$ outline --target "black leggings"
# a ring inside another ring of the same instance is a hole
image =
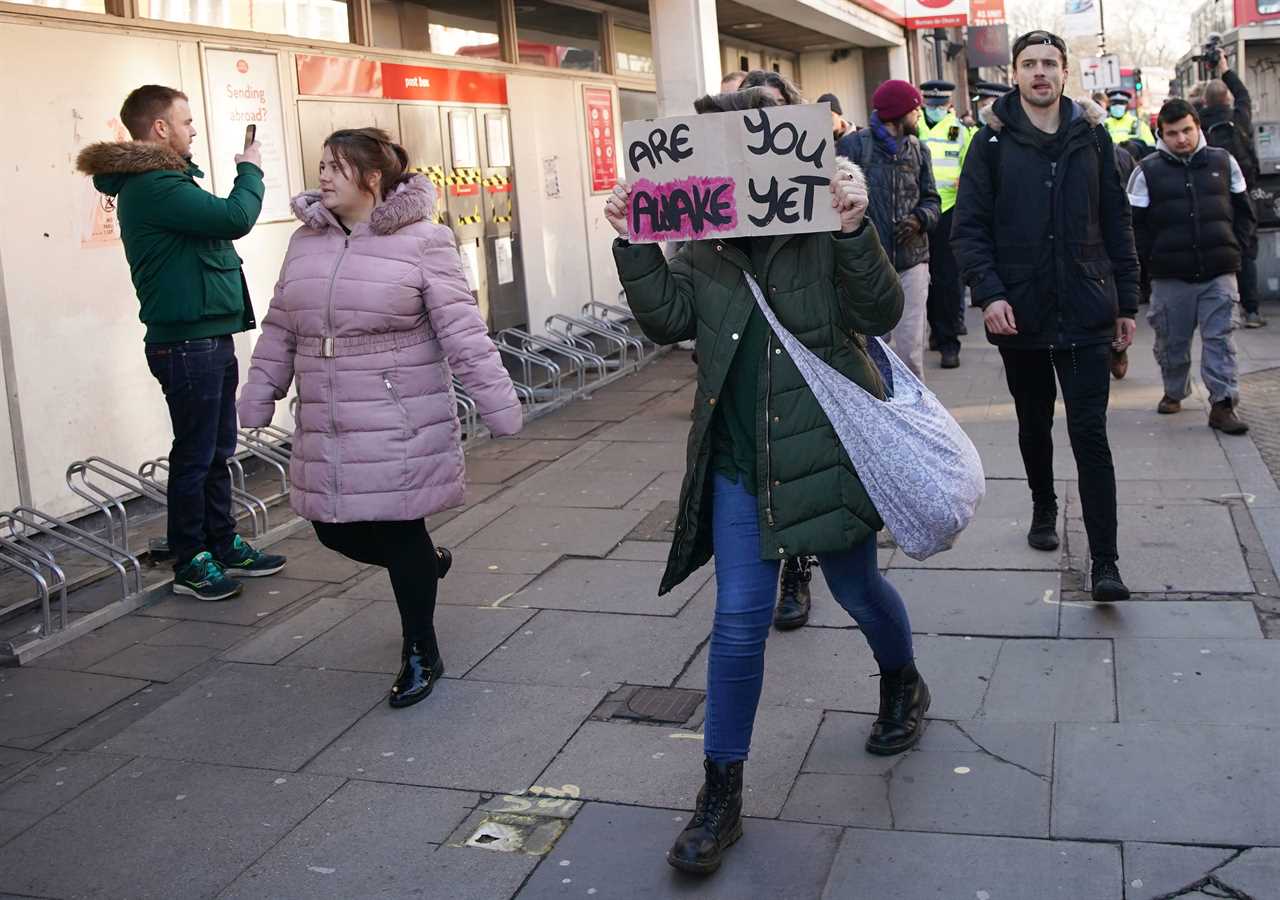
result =
[[[320,541],[324,546],[358,562],[380,566],[388,569],[402,624],[402,631],[406,641],[429,641],[434,656],[435,638],[433,622],[438,586],[436,552],[423,520],[406,521],[352,522],[335,524],[316,522],[312,523]]]

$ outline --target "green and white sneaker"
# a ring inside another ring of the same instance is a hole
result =
[[[225,569],[237,577],[263,577],[273,575],[284,569],[287,561],[284,556],[268,554],[254,548],[237,535],[229,552],[218,561]]]
[[[205,601],[219,601],[229,599],[242,593],[242,585],[235,580],[227,577],[222,566],[216,561],[208,551],[203,551],[193,558],[190,563],[176,570],[172,589],[175,594],[192,596]]]

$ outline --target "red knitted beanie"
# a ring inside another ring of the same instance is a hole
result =
[[[888,80],[881,84],[873,94],[872,105],[882,121],[892,121],[901,118],[922,105],[923,99],[919,89],[909,82],[901,80]]]

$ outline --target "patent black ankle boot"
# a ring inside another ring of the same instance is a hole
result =
[[[437,681],[444,673],[444,664],[437,650],[433,660],[428,654],[432,651],[426,641],[406,641],[402,653],[402,667],[390,691],[389,703],[392,708],[408,707],[426,698],[432,691]]]

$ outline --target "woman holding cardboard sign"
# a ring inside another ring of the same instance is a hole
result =
[[[697,339],[698,388],[679,516],[661,593],[667,592],[715,555],[718,599],[709,653],[705,745],[705,781],[694,816],[667,856],[670,864],[685,871],[710,874],[720,866],[722,851],[741,836],[742,776],[763,681],[764,648],[772,618],[780,558],[816,553],[833,593],[864,633],[880,667],[880,710],[865,749],[880,756],[904,752],[920,739],[930,694],[915,667],[909,621],[900,596],[878,571],[875,535],[883,523],[820,406],[758,309],[744,276],[756,279],[781,323],[830,366],[880,398],[885,388],[861,335],[889,333],[903,311],[903,289],[874,229],[866,224],[867,191],[859,169],[841,160],[829,192],[840,222],[839,232],[691,241],[667,262],[657,244],[626,241],[629,188],[619,184],[606,205],[606,216],[622,237],[615,244],[615,260],[631,307],[647,336],[661,344]],[[700,99],[698,112],[721,112],[802,102],[796,89],[775,73],[752,72],[739,92]]]

